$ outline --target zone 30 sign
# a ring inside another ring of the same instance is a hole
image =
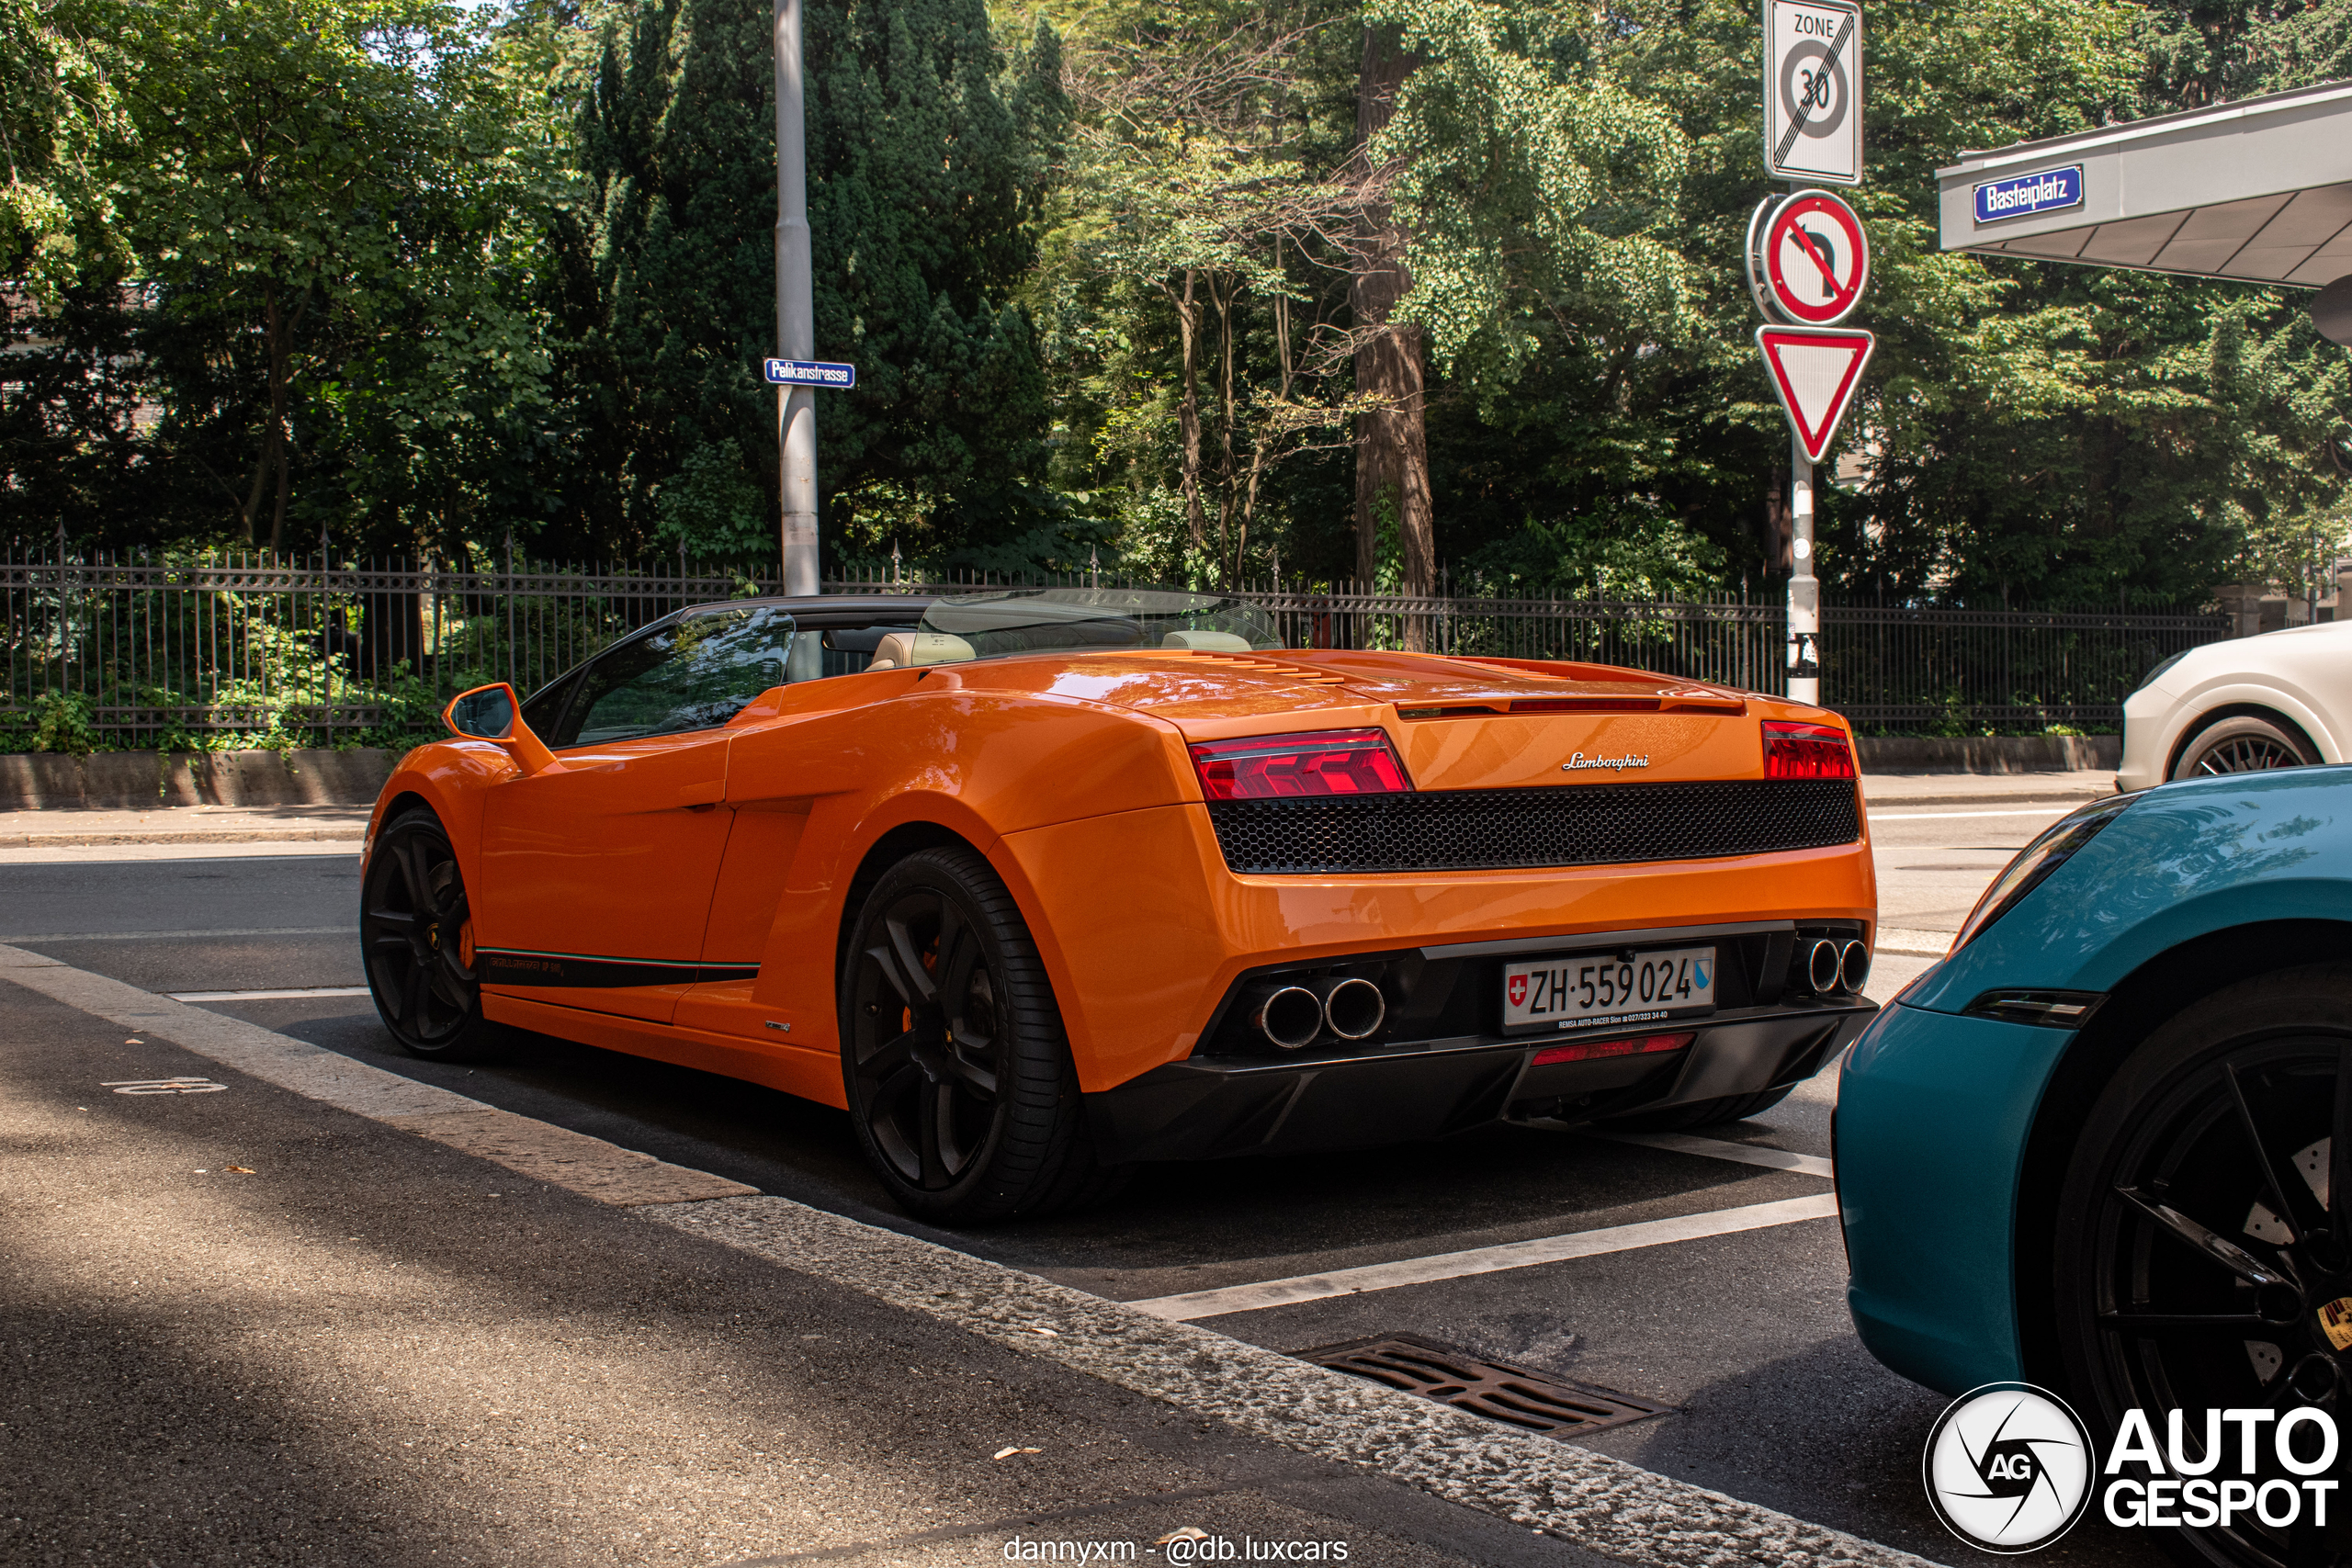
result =
[[[1861,180],[1862,19],[1860,6],[1837,0],[1765,0],[1765,150],[1767,171],[1775,178],[1857,186]]]

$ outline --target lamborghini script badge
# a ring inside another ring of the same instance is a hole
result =
[[[1562,766],[1563,771],[1575,771],[1589,769],[1609,769],[1622,773],[1628,769],[1645,769],[1651,764],[1647,755],[1632,755],[1587,757],[1585,753],[1577,750]]]

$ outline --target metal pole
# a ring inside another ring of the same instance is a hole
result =
[[[1792,432],[1791,514],[1792,570],[1788,588],[1788,640],[1786,695],[1794,702],[1819,705],[1820,594],[1814,565],[1814,466]]]
[[[778,207],[775,235],[778,354],[787,359],[807,360],[814,357],[811,243],[807,217],[802,60],[802,0],[776,0],[774,11]],[[778,387],[779,448],[781,467],[783,592],[788,595],[814,595],[820,592],[816,424],[813,389],[803,387]]]

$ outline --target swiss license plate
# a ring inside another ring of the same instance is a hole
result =
[[[1538,1028],[1570,1029],[1604,1023],[1659,1019],[1713,1007],[1717,950],[1710,946],[1638,953],[1630,957],[1606,953],[1590,953],[1507,964],[1503,971],[1503,1012],[1506,1030]]]

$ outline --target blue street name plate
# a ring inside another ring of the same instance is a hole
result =
[[[2075,165],[1974,186],[1974,221],[1981,224],[2080,206],[2085,199],[2082,166]]]
[[[819,387],[843,389],[854,388],[856,377],[855,367],[848,364],[798,361],[770,357],[764,361],[765,378],[770,384]]]

